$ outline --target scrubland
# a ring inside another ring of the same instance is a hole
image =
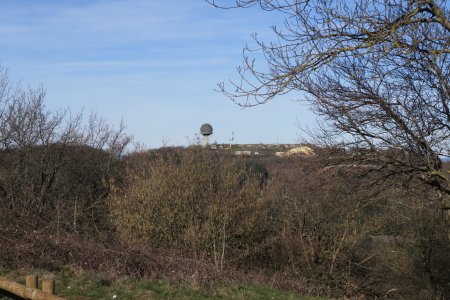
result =
[[[0,269],[7,274],[15,270],[44,270],[67,278],[88,274],[111,285],[136,280],[145,280],[210,291],[214,298],[240,297],[227,293],[217,296],[217,289],[242,285],[270,287],[300,295],[336,298],[373,299],[444,299],[450,295],[450,246],[448,236],[448,221],[443,213],[435,191],[415,179],[390,176],[381,170],[339,164],[339,157],[346,154],[336,149],[316,149],[316,156],[280,158],[271,155],[244,157],[234,156],[225,149],[211,149],[194,146],[185,148],[167,148],[129,153],[121,156],[87,146],[65,146],[64,151],[56,145],[3,151],[0,156]],[[80,280],[77,285],[89,284]]]

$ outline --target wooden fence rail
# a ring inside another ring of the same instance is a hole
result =
[[[64,298],[54,295],[55,291],[55,286],[53,278],[43,278],[41,282],[42,282],[42,290],[38,289],[38,277],[35,275],[27,275],[26,278],[26,284],[24,285],[7,279],[3,277],[0,277],[0,289],[20,297],[24,299],[41,300],[64,300]]]

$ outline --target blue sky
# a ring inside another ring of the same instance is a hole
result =
[[[136,140],[152,148],[161,146],[165,143],[184,146],[195,140],[202,122],[210,122],[215,129],[211,140],[226,144],[234,131],[235,143],[293,143],[298,141],[298,122],[304,125],[314,123],[314,117],[305,106],[295,101],[294,95],[287,95],[261,106],[243,109],[234,104],[223,95],[214,91],[217,83],[237,78],[236,68],[242,61],[242,49],[246,44],[253,45],[251,34],[256,33],[264,40],[272,40],[271,25],[282,22],[282,16],[255,8],[242,10],[220,10],[209,5],[202,0],[170,0],[166,1],[144,0],[0,0],[0,64],[8,68],[11,79],[35,87],[42,84],[47,90],[46,104],[50,109],[67,108],[74,112],[81,110],[96,112],[112,124],[118,124],[122,118],[127,126],[127,132],[133,135]]]

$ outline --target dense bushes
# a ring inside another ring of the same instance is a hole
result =
[[[120,182],[122,163],[120,158],[131,139],[124,131],[123,123],[116,130],[95,114],[91,114],[88,118],[84,118],[82,113],[72,114],[68,111],[61,110],[51,111],[44,104],[45,92],[43,88],[24,88],[11,82],[5,69],[0,66],[0,210],[7,213],[0,220],[0,227],[19,224],[22,229],[33,230],[44,227],[53,233],[63,231],[79,233],[93,233],[108,224],[106,198],[108,191],[104,183],[114,179]]]
[[[61,151],[60,145],[30,147],[25,154],[17,149],[3,150],[0,177],[2,192],[0,210],[0,241],[2,245],[0,267],[41,267],[55,269],[70,265],[104,271],[160,278],[175,273],[178,277],[203,275],[202,282],[210,280],[207,274],[213,272],[217,281],[231,270],[249,273],[240,279],[260,278],[277,286],[315,294],[339,296],[364,294],[369,297],[436,299],[449,293],[450,244],[447,236],[448,224],[442,216],[434,191],[423,189],[418,181],[405,186],[396,178],[379,181],[380,175],[351,167],[328,168],[326,156],[308,158],[278,159],[270,157],[244,158],[230,156],[223,152],[195,147],[183,148],[165,148],[155,151],[136,153],[120,158],[106,151],[86,146],[65,146],[58,163],[53,181],[42,195],[42,174],[53,169],[43,162]],[[175,256],[177,262],[162,266],[161,261],[173,261]],[[200,267],[202,271],[190,270],[192,266]]]
[[[133,169],[128,176],[130,181],[129,187],[111,197],[111,214],[120,234],[127,240],[133,243],[147,243],[155,247],[167,247],[179,250],[182,254],[201,259],[213,261],[221,269],[226,261],[244,259],[247,250],[258,231],[257,221],[265,216],[258,215],[261,192],[262,173],[251,170],[245,165],[234,164],[203,149],[190,148],[168,155],[158,154],[148,161],[142,163],[138,169]]]
[[[433,200],[433,191],[421,189],[419,183],[411,184],[417,188],[407,188],[397,179],[379,181],[380,174],[372,174],[363,169],[349,167],[326,168],[326,157],[304,158],[277,161],[273,159],[250,160],[228,157],[219,153],[193,147],[186,149],[167,149],[130,157],[127,187],[123,190],[118,189],[111,198],[111,217],[123,239],[132,244],[176,250],[184,256],[212,262],[220,269],[227,266],[252,271],[261,271],[304,282],[316,293],[324,295],[356,295],[362,293],[378,297],[420,297],[431,298],[448,293],[449,272],[437,262],[446,263],[449,259],[449,242],[446,236],[446,223],[440,216],[439,206]]]
[[[33,146],[26,149],[13,149],[0,152],[0,184],[2,192],[0,197],[2,206],[9,209],[9,213],[32,229],[44,226],[49,226],[56,230],[77,232],[90,231],[94,226],[105,226],[108,206],[104,203],[109,191],[105,181],[113,178],[119,182],[121,174],[121,161],[107,152],[86,146],[55,145]]]

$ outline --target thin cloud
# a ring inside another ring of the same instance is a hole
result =
[[[213,15],[209,16],[204,10],[213,11],[204,2],[198,1],[196,5],[180,5],[180,0],[169,3],[160,1],[92,1],[87,5],[55,6],[43,1],[41,5],[37,0],[32,10],[13,13],[9,15],[4,12],[0,25],[0,29],[9,35],[0,41],[3,44],[12,41],[34,47],[68,47],[67,43],[75,48],[109,44],[124,44],[132,42],[199,40],[212,38],[216,39],[227,35],[227,31],[217,27],[234,28],[233,33],[239,32],[238,22],[242,23],[242,20],[232,19],[225,19],[219,22]],[[215,31],[209,30],[216,27]],[[246,32],[246,37],[250,33]]]
[[[164,69],[186,67],[194,67],[198,69],[203,67],[208,68],[213,68],[218,65],[228,65],[234,62],[229,58],[224,56],[214,57],[196,58],[181,60],[175,60],[168,58],[164,60],[157,59],[153,60],[84,60],[61,62],[50,64],[49,67],[58,70],[65,70],[69,72],[84,71],[107,71],[122,70],[128,68],[137,69],[135,70],[143,69],[147,70],[163,68]]]

